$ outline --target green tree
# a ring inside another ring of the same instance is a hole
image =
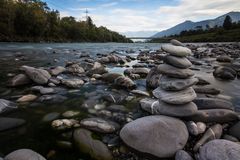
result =
[[[223,25],[223,28],[227,30],[231,28],[232,26],[232,20],[230,16],[228,14],[225,18]]]

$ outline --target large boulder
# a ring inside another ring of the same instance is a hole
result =
[[[21,149],[14,151],[10,153],[6,156],[5,155],[4,160],[47,160],[44,157],[34,151],[30,149]]]
[[[74,141],[78,150],[82,153],[84,153],[90,155],[93,159],[100,160],[112,160],[113,158],[111,153],[105,144],[98,140],[92,138],[92,132],[89,131],[85,129],[76,129],[73,135]]]
[[[48,71],[47,71],[43,69],[38,69],[33,67],[27,66],[22,66],[21,68],[31,80],[38,84],[47,84],[49,79],[51,78],[51,76]]]
[[[3,99],[0,99],[0,114],[9,112],[13,110],[17,109],[17,107],[16,103]]]
[[[187,129],[185,125],[182,121],[175,118],[164,116],[156,115],[158,116],[149,116],[140,118],[125,125],[120,132],[120,136],[123,141],[129,146],[140,152],[150,154],[159,158],[164,158],[173,157],[177,151],[183,148],[187,142],[188,138],[188,133]]]
[[[165,103],[156,99],[146,98],[145,98],[141,100],[140,103],[142,109],[152,114],[159,115],[164,115],[178,117],[184,117],[194,115],[197,111],[197,106],[192,102],[186,104],[180,105],[173,105]]]
[[[213,140],[207,143],[202,147],[200,149],[199,160],[239,160],[240,158],[240,145],[236,143],[227,140],[217,139],[215,140]]]
[[[184,57],[191,55],[192,51],[191,53],[191,50],[185,47],[180,46],[176,46],[167,44],[166,45],[162,45],[162,50],[170,54],[171,55],[175,56]]]
[[[182,79],[188,78],[194,75],[194,72],[192,70],[188,69],[180,69],[170,65],[166,64],[162,64],[157,67],[157,72],[164,74],[171,77],[178,78],[184,78]]]
[[[179,91],[174,92],[172,91],[166,91],[164,90],[160,87],[159,87],[154,90],[153,91],[153,95],[157,98],[167,103],[172,104],[184,104],[188,103],[192,101],[196,98],[196,94],[192,87]]]
[[[199,81],[197,80],[199,79],[195,78],[179,79],[170,77],[163,75],[160,79],[160,85],[162,89],[170,91],[178,91],[183,90],[190,87],[194,85]]]

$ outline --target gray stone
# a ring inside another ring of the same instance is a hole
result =
[[[174,56],[185,57],[191,55],[192,51],[191,53],[191,50],[186,47],[178,46],[177,46],[166,44],[167,45],[162,45],[162,50]]]
[[[129,146],[140,152],[147,153],[155,156],[160,158],[164,158],[173,157],[177,151],[183,148],[187,142],[188,138],[188,133],[187,129],[185,125],[182,121],[175,118],[164,116],[156,115],[158,116],[149,116],[140,118],[129,123],[124,126],[121,131],[120,134],[121,139]]]
[[[51,75],[56,76],[64,72],[65,71],[67,70],[65,68],[61,66],[58,66],[54,68],[49,70],[49,72]]]
[[[3,99],[0,99],[0,114],[9,112],[17,109],[18,108],[16,104],[16,103]]]
[[[88,118],[81,120],[80,125],[90,130],[95,131],[102,133],[112,133],[117,131],[120,127],[118,124],[112,121],[106,120],[99,118]]]
[[[24,74],[19,74],[17,75],[10,80],[9,79],[8,86],[13,87],[22,86],[23,85],[30,84],[31,83],[31,79],[29,79],[29,77]]]
[[[237,120],[238,118],[238,114],[230,110],[224,109],[209,109],[207,110],[198,110],[195,115],[188,118],[190,120],[192,120],[198,122],[203,122],[210,123],[214,122],[219,123],[224,123]]]
[[[219,66],[221,67],[216,68],[213,73],[214,77],[215,77],[226,80],[234,80],[237,75],[237,72],[231,68],[229,67],[223,66],[225,67]]]
[[[60,130],[64,130],[73,128],[77,128],[80,127],[80,122],[78,120],[72,119],[59,119],[52,121],[51,125],[53,129]]]
[[[29,102],[33,101],[37,99],[37,96],[32,94],[27,94],[29,95],[25,95],[17,99],[17,102],[21,102],[19,103],[25,102]]]
[[[151,69],[146,78],[146,84],[148,88],[154,89],[158,87],[160,83],[160,79],[162,75],[161,74],[157,72],[157,67],[155,67]]]
[[[203,109],[225,109],[234,110],[233,104],[229,101],[221,99],[213,98],[196,98],[194,101],[194,102],[200,110]]]
[[[78,111],[74,111],[70,110],[65,112],[61,115],[65,118],[71,118],[79,115],[81,113]]]
[[[91,68],[91,69],[87,71],[87,75],[90,76],[94,74],[103,74],[108,72],[104,66],[100,63],[99,62],[95,62]]]
[[[179,150],[179,152],[178,150],[175,156],[175,160],[194,160],[191,156],[191,154],[190,156],[188,152],[187,154],[187,152],[183,150]]]
[[[200,160],[239,160],[240,158],[240,145],[236,143],[230,141],[224,140],[213,140],[207,143],[201,148],[200,149]]]
[[[196,123],[192,121],[190,121],[186,123],[187,128],[190,134],[195,136],[199,134],[198,132],[198,128]]]
[[[62,102],[67,99],[67,97],[60,95],[54,94],[56,95],[44,95],[38,98],[37,101],[41,102],[54,103],[58,103]]]
[[[70,88],[77,88],[81,87],[84,83],[85,82],[81,79],[77,79],[73,78],[75,79],[68,79],[62,80],[62,84],[63,84]]]
[[[22,119],[14,118],[0,117],[0,131],[3,131],[15,128],[21,126],[26,123],[26,121]]]
[[[119,86],[125,88],[132,89],[136,88],[136,84],[129,78],[124,76],[121,76],[117,78],[114,80],[114,85]]]
[[[173,105],[165,103],[156,99],[146,98],[145,98],[141,100],[140,103],[142,109],[152,114],[159,115],[164,115],[178,117],[184,117],[194,115],[197,111],[197,106],[193,103],[191,102],[186,104],[180,105]]]
[[[157,98],[163,101],[164,102],[171,104],[184,104],[188,103],[192,101],[196,98],[196,94],[192,88],[192,87],[179,91],[175,92],[171,91],[166,91],[162,89],[159,87],[157,88],[153,91],[153,95]]]
[[[183,57],[179,57],[168,55],[166,57],[165,55],[164,61],[168,64],[178,68],[185,69],[189,68],[189,66],[190,68],[192,64],[187,58]]]
[[[73,135],[76,146],[80,152],[90,155],[93,159],[100,160],[112,160],[113,158],[112,154],[111,153],[105,144],[98,140],[93,139],[91,135],[93,134],[89,131],[85,129],[78,129],[74,131],[74,135]]]
[[[136,68],[132,69],[126,69],[124,72],[124,74],[128,75],[133,74],[138,74],[142,77],[146,77],[148,74],[150,70],[147,68]]]
[[[192,70],[188,69],[180,69],[170,65],[166,64],[162,64],[158,66],[157,65],[157,70],[158,72],[166,75],[171,77],[180,78],[184,78],[182,79],[188,78],[194,75],[194,72]]]
[[[36,152],[32,150],[28,149],[20,149],[15,151],[14,151],[10,153],[6,156],[5,155],[4,160],[46,160],[45,158]]]
[[[43,122],[50,122],[56,119],[60,116],[60,113],[56,112],[51,112],[53,113],[49,113],[45,115],[42,119]]]
[[[32,91],[36,91],[42,94],[51,94],[55,93],[55,90],[52,88],[40,86],[35,86],[31,88]]]
[[[222,55],[218,57],[217,56],[216,61],[221,62],[231,62],[232,60],[232,58],[226,55]]]
[[[222,126],[220,124],[216,124],[212,126],[204,133],[204,135],[200,138],[202,139],[198,140],[193,149],[196,153],[200,147],[201,146],[206,143],[214,139],[219,139],[221,137],[223,130]]]
[[[170,40],[170,42],[171,44],[176,46],[180,46],[184,47],[185,45],[181,42],[175,39],[174,39]]]
[[[170,77],[163,75],[160,80],[161,84],[160,82],[160,87],[165,90],[172,91],[178,91],[183,90],[190,87],[194,85],[199,81],[197,80],[199,79],[195,78],[179,79]]]
[[[43,69],[38,69],[33,67],[27,66],[22,66],[21,68],[24,72],[25,70],[26,75],[32,80],[36,83],[39,84],[46,84],[51,77],[52,76],[48,73],[49,72]]]
[[[196,85],[207,85],[211,83],[201,77],[195,77],[198,78],[199,81],[198,82]]]
[[[101,78],[103,79],[101,80],[103,80],[110,83],[114,83],[115,79],[116,79],[121,76],[122,76],[122,74],[116,73],[107,73],[103,74]]]
[[[71,73],[76,74],[81,74],[85,72],[83,68],[77,64],[73,64],[71,65],[66,67],[66,70]]]
[[[221,93],[221,90],[218,89],[211,86],[194,86],[193,89],[194,89],[196,93],[207,94],[216,95]]]
[[[240,141],[240,121],[237,122],[237,123],[232,126],[229,130],[229,134],[239,139]]]
[[[226,134],[224,136],[223,134],[223,139],[228,140],[234,142],[239,142],[239,141],[236,137]]]
[[[140,95],[143,96],[150,96],[150,94],[148,92],[139,90],[132,90],[131,93],[134,94]]]

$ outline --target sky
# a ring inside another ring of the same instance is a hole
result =
[[[196,21],[215,18],[231,11],[240,11],[240,0],[42,0],[46,2],[50,8],[59,10],[61,14],[61,17],[68,16],[72,16],[79,20],[85,20],[85,12],[88,8],[89,14],[97,26],[104,26],[112,30],[119,32],[128,36],[152,35],[157,32],[174,26],[187,20]]]

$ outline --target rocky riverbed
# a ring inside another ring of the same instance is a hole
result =
[[[150,159],[203,160],[240,160],[240,83],[238,78],[240,74],[240,43],[212,44],[184,44],[174,39],[168,44],[148,44],[132,46],[125,44],[115,47],[108,47],[115,44],[96,44],[93,51],[92,46],[78,47],[67,48],[60,45],[52,48],[48,46],[43,50],[41,45],[37,48],[15,48],[14,44],[0,47],[0,79],[0,159],[9,160],[65,160],[91,159],[102,160],[146,160]]]

